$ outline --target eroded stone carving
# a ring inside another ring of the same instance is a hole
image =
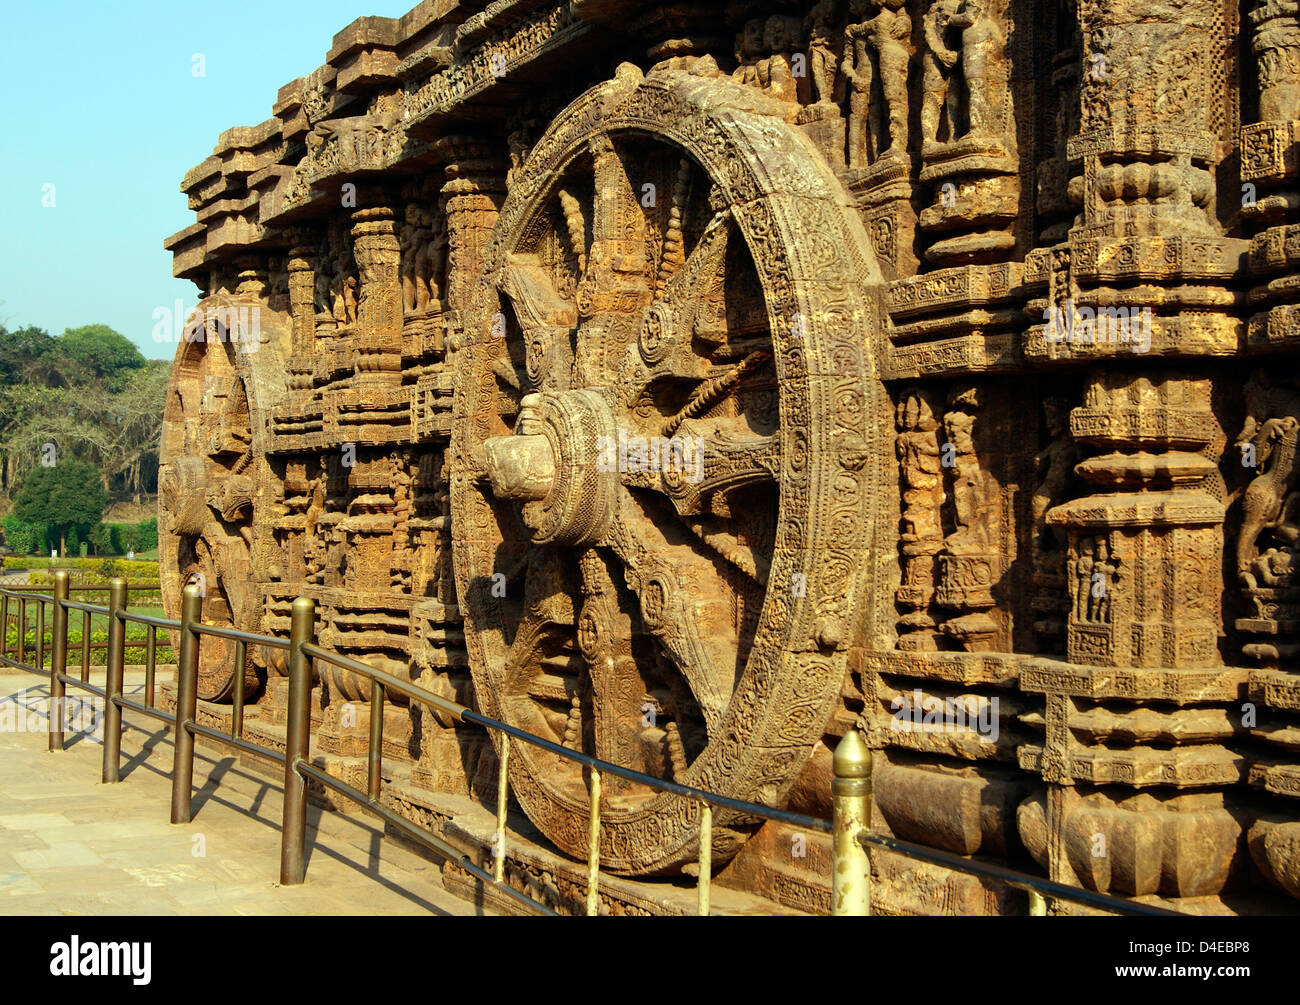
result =
[[[851,168],[862,167],[882,156],[906,156],[908,141],[908,86],[910,57],[908,46],[912,25],[902,0],[851,0],[853,14],[865,19],[846,28],[844,72],[852,91],[848,124],[848,163]],[[876,87],[883,99],[883,106],[873,98]]]
[[[828,816],[829,749],[853,728],[877,751],[875,829],[959,852],[1036,863],[1050,879],[1210,911],[1275,911],[1299,894],[1300,619],[1294,455],[1300,397],[1288,370],[1300,339],[1300,80],[1295,3],[1203,0],[821,0],[784,4],[529,3],[355,25],[328,65],[282,89],[266,124],[229,133],[183,184],[199,222],[169,240],[176,273],[195,280],[207,306],[262,309],[258,349],[207,336],[178,347],[163,443],[161,550],[171,611],[185,578],[203,576],[208,620],[284,634],[293,596],[316,598],[321,642],[572,748],[738,797]],[[438,820],[440,794],[492,798],[500,740],[392,700],[385,711],[385,763],[401,766],[385,797],[415,820]],[[640,877],[682,872],[697,854],[699,805],[610,780],[600,832],[604,865]],[[827,909],[826,846],[791,864],[788,829],[715,812],[717,879],[808,910]],[[511,792],[551,843],[579,863],[587,855],[587,796],[581,772],[516,743],[510,751]],[[1019,912],[1020,895],[895,856],[875,861],[880,912]],[[363,786],[369,715],[364,680],[326,668],[314,692],[317,749],[330,768]],[[235,670],[220,645],[205,646],[202,697],[220,703],[242,671],[252,699],[245,728],[273,746],[283,741],[284,659],[273,652]],[[571,880],[520,867],[530,889],[564,901]],[[632,58],[606,78],[605,52]]]

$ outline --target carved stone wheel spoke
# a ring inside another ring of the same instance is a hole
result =
[[[539,141],[499,217],[460,359],[453,439],[453,547],[477,697],[486,712],[542,736],[645,773],[773,806],[780,805],[838,701],[848,643],[888,629],[893,609],[853,625],[848,617],[868,588],[883,597],[895,519],[868,491],[893,463],[889,403],[871,374],[879,280],[861,228],[831,172],[767,98],[720,77],[665,70],[646,78],[626,67],[574,103]],[[635,875],[672,872],[697,855],[699,804],[648,786],[605,778],[600,852],[606,868]],[[526,812],[559,847],[576,857],[586,854],[588,801],[584,771],[563,759],[512,740],[511,784]],[[715,817],[714,855],[725,860],[757,821],[721,811]]]

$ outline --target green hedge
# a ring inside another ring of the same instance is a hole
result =
[[[34,585],[52,583],[52,571],[62,569],[70,571],[73,582],[100,584],[118,576],[124,577],[130,582],[156,582],[159,578],[159,563],[155,560],[135,560],[92,558],[68,558],[62,559],[32,558],[21,556],[7,556],[4,560],[4,568],[12,569],[48,570],[44,571],[33,571],[29,581]]]
[[[15,554],[28,554],[43,550],[47,535],[47,527],[43,524],[26,523],[17,519],[12,513],[0,520],[0,524],[3,528],[7,545]]]
[[[75,525],[69,528],[66,538],[66,550],[69,555],[77,555],[84,548],[94,555],[125,555],[128,551],[147,552],[157,547],[158,539],[157,518],[149,518],[136,523],[101,523],[97,525]],[[36,523],[23,523],[10,514],[0,521],[4,529],[6,544],[15,555],[47,554],[51,547],[57,547],[58,542],[48,525]]]
[[[67,662],[70,672],[81,663],[82,635],[79,616],[69,624]],[[160,629],[154,657],[157,665],[175,663],[176,659],[170,644],[170,633]],[[25,638],[25,659],[34,666],[36,652],[36,634],[34,618],[30,618]],[[127,621],[126,640],[133,641],[147,639],[148,626]],[[145,661],[145,647],[128,647],[125,651],[125,662],[129,665],[142,665]],[[9,625],[5,641],[9,656],[16,659],[17,639],[17,624],[15,620]],[[107,648],[92,648],[89,654],[90,664],[94,666],[106,666]],[[49,667],[52,656],[52,632],[47,622],[42,665]],[[107,629],[92,629],[89,640],[93,643],[106,643]]]

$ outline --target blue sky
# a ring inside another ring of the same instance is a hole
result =
[[[153,341],[153,311],[180,298],[189,310],[196,300],[194,284],[171,278],[171,255],[160,246],[165,237],[195,222],[178,187],[184,173],[209,155],[220,132],[234,125],[254,125],[269,117],[278,87],[322,64],[334,34],[360,15],[403,15],[417,0],[224,0],[220,2],[129,0],[123,3],[49,1],[6,5],[0,37],[0,322],[11,329],[32,323],[56,335],[83,324],[106,323],[136,343],[148,358],[171,359],[175,346]],[[193,76],[195,53],[203,53],[206,76]]]

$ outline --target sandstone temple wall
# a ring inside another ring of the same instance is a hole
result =
[[[182,582],[203,576],[205,619],[286,634],[294,596],[317,599],[322,643],[576,748],[740,797],[829,816],[829,748],[858,728],[875,752],[873,827],[899,837],[1007,862],[1063,882],[1209,914],[1294,909],[1300,889],[1300,528],[1294,454],[1300,419],[1300,4],[1278,0],[882,0],[652,4],[634,0],[425,0],[400,19],[362,17],[337,34],[323,66],[281,88],[263,124],[229,129],[181,184],[197,222],[166,240],[175,273],[199,287],[202,336],[179,345],[166,412],[160,489],[163,574],[174,615]],[[392,704],[386,728],[396,796],[418,817],[430,793],[490,794],[498,755],[480,733]],[[803,908],[826,909],[825,846],[778,826],[720,816],[713,847],[727,881]],[[698,840],[698,807],[614,786],[602,841],[616,870],[645,877],[680,872]],[[887,913],[999,913],[1023,894],[883,855],[875,861],[878,909]],[[546,840],[581,858],[587,814],[580,777],[512,746],[512,791]],[[315,726],[321,754],[364,779],[366,685],[343,671],[323,670]],[[283,709],[284,666],[251,654],[245,672],[269,737]],[[231,692],[230,652],[205,651],[200,697],[219,705]],[[688,470],[637,462],[637,450],[660,440],[685,444]],[[254,331],[210,320],[256,307]],[[598,459],[622,441],[615,471]]]

